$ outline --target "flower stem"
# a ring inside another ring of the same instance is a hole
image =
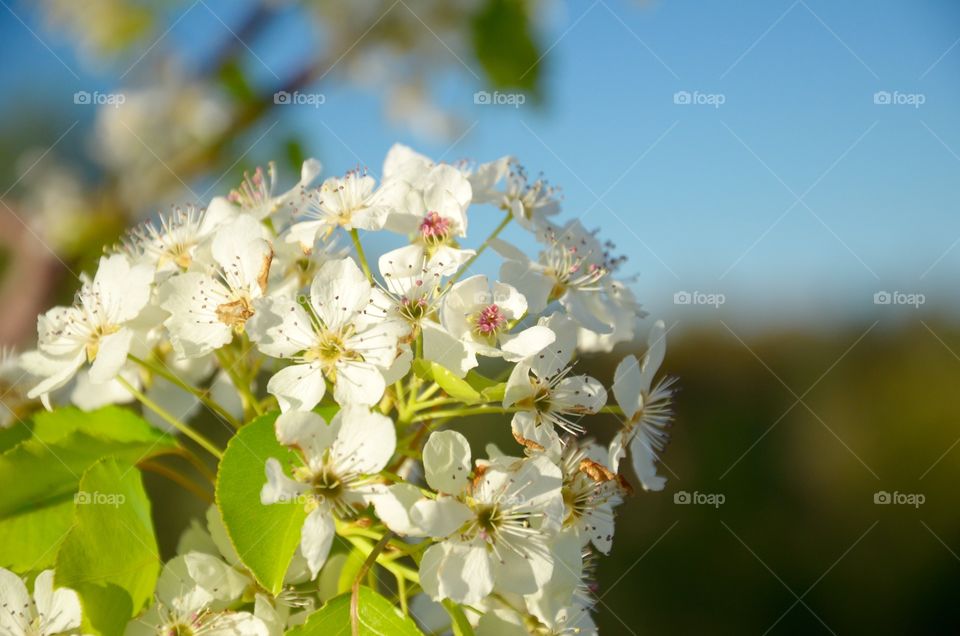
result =
[[[118,375],[116,379],[139,401],[147,408],[153,411],[165,421],[191,439],[210,453],[219,460],[222,459],[223,454],[211,441],[195,430],[172,415],[141,392],[132,385],[122,376]]]
[[[371,285],[375,283],[368,263],[365,254],[364,250],[360,241],[358,230],[355,228],[350,230],[350,235],[355,249],[357,253],[359,262],[364,273]]]
[[[355,578],[352,586],[350,607],[351,627],[353,636],[359,636],[359,590],[361,581],[377,560],[378,556],[388,544],[394,533],[388,530],[380,539],[370,552],[357,574]]]
[[[488,248],[490,244],[507,226],[513,219],[512,213],[508,211],[504,218],[491,234],[480,246],[476,251],[447,282],[447,287],[451,286],[461,278],[483,252]]]
[[[243,404],[245,414],[249,415],[251,411],[255,416],[263,415],[258,401],[251,391],[247,382],[236,372],[235,367],[238,359],[228,360],[225,349],[218,349],[214,352],[223,371],[226,372],[239,395]]]
[[[189,492],[196,496],[202,501],[208,504],[212,504],[214,500],[212,495],[204,490],[185,476],[167,466],[154,462],[148,460],[139,464],[140,468],[160,475],[179,485]]]
[[[434,411],[417,416],[411,419],[411,423],[443,418],[465,417],[474,415],[514,413],[525,409],[514,407],[504,407],[489,405],[468,408],[448,410]]]
[[[242,425],[223,407],[209,396],[208,391],[203,390],[190,386],[178,377],[160,365],[145,361],[131,354],[128,358],[145,369],[165,379],[172,384],[193,395],[203,404],[213,411],[235,428],[239,428]]]

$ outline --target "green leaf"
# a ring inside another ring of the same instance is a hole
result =
[[[479,12],[474,16],[471,26],[472,41],[475,54],[490,82],[494,88],[515,88],[531,92],[534,98],[538,97],[543,64],[538,46],[534,39],[532,26],[526,2],[522,0],[487,0]]]
[[[57,546],[69,530],[73,516],[73,499],[84,471],[103,458],[112,457],[125,466],[130,466],[144,459],[173,450],[176,446],[175,439],[162,433],[130,411],[111,407],[88,413],[71,408],[38,414],[31,425],[32,436],[0,455],[0,483],[7,485],[0,489],[0,565],[21,573],[48,568],[55,559]]]
[[[358,606],[359,632],[362,636],[424,636],[409,617],[404,617],[393,604],[370,588],[361,586],[359,590]],[[311,615],[304,625],[287,632],[288,636],[349,636],[351,632],[351,620],[350,611],[351,593],[346,593],[332,599]]]
[[[293,502],[264,505],[260,504],[260,492],[266,480],[265,465],[267,459],[272,457],[287,465],[297,460],[296,453],[277,442],[273,425],[279,413],[274,412],[260,417],[241,428],[228,444],[219,466],[216,490],[216,501],[227,532],[240,558],[261,585],[274,594],[280,593],[286,572],[300,540],[300,530],[306,516],[302,503]]]
[[[112,459],[105,459],[89,467],[80,482],[80,492],[73,527],[63,542],[56,561],[56,584],[74,589],[79,595],[83,609],[85,631],[89,630],[106,635],[120,634],[129,620],[144,608],[153,595],[160,568],[160,560],[150,512],[150,504],[145,493],[139,471]]]
[[[497,382],[478,373],[472,370],[467,373],[466,378],[468,382],[475,390],[479,391],[483,401],[488,402],[500,402],[504,399],[506,387],[506,382]]]
[[[449,599],[444,599],[442,604],[450,616],[452,621],[452,627],[454,636],[474,636],[474,631],[472,626],[469,622],[460,606]]]
[[[457,377],[449,370],[437,363],[422,359],[413,361],[413,369],[415,374],[425,380],[436,382],[448,395],[468,405],[478,404],[484,402],[484,397],[465,380]]]

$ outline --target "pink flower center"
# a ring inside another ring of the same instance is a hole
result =
[[[476,321],[476,329],[479,334],[483,336],[490,336],[496,334],[497,331],[506,324],[507,319],[497,304],[491,304],[480,311],[477,316]]]
[[[420,224],[419,230],[422,237],[428,241],[440,241],[445,239],[449,235],[451,227],[450,221],[442,216],[436,211],[429,211]]]

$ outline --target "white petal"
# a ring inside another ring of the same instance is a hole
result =
[[[3,605],[0,612],[0,633],[15,635],[26,634],[28,626],[34,616],[33,602],[23,581],[15,573],[0,567],[0,601]]]
[[[438,324],[429,321],[422,323],[422,328],[424,347],[424,358],[442,366],[461,379],[471,369],[479,365],[473,348],[468,348],[465,343]]]
[[[469,480],[469,475],[471,468],[471,450],[467,439],[461,434],[455,431],[439,431],[431,434],[423,450],[423,462],[426,480],[430,487],[436,491],[454,495],[463,491]]]
[[[586,413],[593,414],[597,412],[606,404],[607,392],[601,383],[592,377],[584,375],[566,377],[555,386],[551,393],[553,406],[558,410],[565,410],[582,414]]]
[[[151,268],[144,265],[132,266],[126,256],[119,254],[101,257],[98,269],[92,285],[96,291],[98,300],[105,310],[109,321],[114,324],[125,322],[135,318],[149,301],[154,274]]]
[[[315,579],[326,560],[335,534],[335,526],[331,513],[321,506],[310,513],[303,524],[300,546],[313,578]]]
[[[465,524],[476,516],[469,508],[454,497],[440,496],[436,500],[421,498],[413,504],[410,510],[410,519],[416,527],[422,529],[423,534],[437,538],[446,537],[455,533]]]
[[[309,489],[307,485],[292,479],[285,474],[279,461],[274,458],[268,458],[265,463],[266,483],[261,487],[260,500],[262,505],[269,505],[277,503],[293,501]]]
[[[527,363],[521,362],[514,366],[507,381],[504,395],[503,406],[508,408],[525,399],[535,397],[536,391],[534,386],[530,379],[530,367]]]
[[[538,354],[555,341],[556,335],[548,327],[537,325],[528,328],[516,334],[504,334],[500,335],[501,348],[506,360],[515,362]]]
[[[134,331],[127,328],[123,328],[116,332],[100,338],[97,353],[90,370],[90,381],[96,384],[102,384],[115,378],[126,361]]]
[[[83,364],[85,359],[85,352],[81,349],[78,354],[72,358],[52,358],[39,354],[33,358],[31,364],[36,363],[35,369],[42,366],[45,370],[54,371],[31,389],[26,395],[32,399],[39,397],[46,400],[49,393],[65,385]],[[25,353],[24,360],[28,359]]]
[[[666,348],[666,334],[664,322],[661,319],[655,322],[648,335],[648,348],[640,368],[641,384],[647,392],[652,385],[654,376],[662,363],[665,356]]]
[[[381,369],[368,362],[340,361],[336,366],[337,374],[334,386],[334,396],[337,402],[342,405],[352,404],[368,406],[375,404],[382,398],[386,386]]]
[[[538,377],[545,379],[552,377],[566,367],[576,352],[578,337],[578,324],[566,314],[561,312],[555,312],[548,317],[539,319],[538,324],[547,327],[554,332],[556,338],[554,342],[536,355],[531,361],[531,366]]]
[[[526,313],[528,308],[527,301],[519,291],[511,285],[501,282],[495,282],[493,286],[493,300],[503,311],[508,320],[513,320],[518,318]]]
[[[382,371],[383,378],[386,385],[390,385],[404,378],[410,370],[411,364],[414,356],[410,345],[400,345],[400,353],[394,360],[390,367]]]
[[[308,411],[312,409],[318,404],[325,394],[326,385],[322,372],[316,363],[290,365],[284,368],[273,375],[269,381],[267,387],[268,392],[276,397],[282,412],[295,411]]]
[[[272,250],[269,243],[264,239],[265,227],[251,215],[243,214],[217,230],[211,245],[213,257],[223,269],[228,285],[233,289],[262,289],[265,285],[266,276],[269,271]]]
[[[643,381],[637,359],[630,355],[623,358],[616,368],[612,388],[616,401],[623,411],[626,418],[630,421],[643,406]]]
[[[212,597],[220,601],[233,602],[241,597],[249,581],[246,577],[218,557],[198,552],[193,552],[182,556],[188,574],[191,580],[210,593]]]
[[[319,269],[311,285],[310,293],[312,306],[324,325],[333,330],[338,330],[349,322],[367,306],[371,292],[371,286],[352,258],[328,260]]]
[[[396,433],[393,422],[389,417],[363,407],[345,406],[334,417],[333,427],[339,426],[337,437],[331,448],[331,452],[336,468],[344,473],[367,475],[378,473],[385,468],[393,454],[396,446]]]
[[[562,456],[562,444],[559,436],[552,425],[538,423],[536,416],[530,412],[519,412],[514,414],[510,424],[514,438],[526,448],[536,452],[542,452],[555,461]]]
[[[189,272],[169,279],[160,292],[164,299],[160,305],[171,314],[164,323],[170,333],[171,342],[179,357],[193,358],[203,356],[231,342],[233,335],[233,330],[217,318],[216,311],[220,304],[228,301],[229,290],[220,282],[204,274]]]
[[[216,615],[204,622],[202,628],[204,636],[270,636],[269,630],[264,622],[248,612],[226,612]]]
[[[328,425],[322,416],[312,412],[292,411],[279,416],[274,424],[278,442],[284,445],[299,448],[307,459],[320,459],[328,448],[332,446],[338,434],[339,420]]]
[[[449,598],[459,603],[474,604],[486,597],[493,589],[492,569],[486,546],[483,542],[471,543],[463,543],[455,541],[446,541],[430,547],[424,554],[420,567],[421,581],[424,589],[435,601]]]
[[[419,488],[409,483],[403,482],[392,485],[379,494],[372,497],[372,501],[377,515],[389,529],[401,535],[408,536],[423,536],[427,534],[425,530],[411,520],[411,511],[415,503],[423,498]]]
[[[251,338],[262,352],[272,357],[289,358],[309,348],[316,343],[317,338],[310,317],[302,306],[293,299],[287,298],[270,298],[259,301],[256,305],[256,313],[247,323],[246,328]]]
[[[318,160],[314,158],[308,158],[303,162],[301,170],[301,176],[299,185],[304,186],[309,186],[322,171],[322,163]]]
[[[518,289],[526,299],[528,306],[528,312],[535,315],[543,311],[547,306],[549,297],[554,285],[554,279],[546,275],[540,270],[538,265],[528,261],[518,261],[508,260],[503,263],[500,272],[500,278]]]
[[[657,474],[656,463],[657,457],[642,428],[638,427],[634,432],[633,437],[630,442],[630,454],[634,471],[644,490],[651,491],[662,491],[666,482],[666,478]]]

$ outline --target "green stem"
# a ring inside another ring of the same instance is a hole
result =
[[[212,495],[204,490],[185,476],[181,474],[169,467],[152,461],[146,461],[137,465],[142,469],[162,476],[177,484],[203,501],[208,504],[212,504],[214,500]]]
[[[141,359],[131,354],[128,358],[146,370],[159,376],[165,379],[172,384],[193,395],[203,404],[213,411],[235,428],[239,428],[242,425],[223,407],[209,396],[207,392],[191,386],[169,371],[158,364],[154,364]]]
[[[606,406],[602,407],[598,412],[603,413],[610,413],[622,416],[624,414],[622,408],[614,405],[609,405],[611,406]]]
[[[489,405],[482,406],[460,409],[434,411],[417,416],[411,419],[411,423],[443,418],[465,417],[470,416],[488,414],[497,414],[514,413],[525,409],[514,407],[501,407]]]
[[[491,234],[480,246],[476,251],[474,255],[469,258],[454,275],[447,281],[447,287],[451,286],[459,280],[482,253],[488,248],[490,244],[507,226],[513,220],[513,215],[508,211],[504,218]]]
[[[201,434],[172,415],[167,411],[139,391],[124,378],[118,374],[116,379],[139,401],[146,407],[153,411],[165,421],[191,439],[210,453],[219,460],[222,459],[222,453],[214,444]]]
[[[239,395],[246,415],[251,411],[257,416],[262,415],[262,410],[256,398],[251,391],[247,382],[235,371],[236,359],[232,361],[227,359],[227,355],[225,349],[217,349],[215,354],[221,367],[227,374]]]
[[[355,228],[350,230],[350,235],[355,249],[357,253],[361,268],[371,285],[375,283],[368,263],[365,254],[364,250],[360,241],[358,230]]]

